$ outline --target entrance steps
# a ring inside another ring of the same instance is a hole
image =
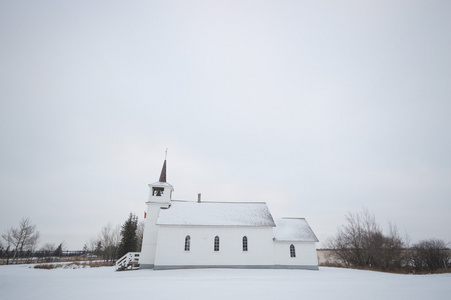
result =
[[[116,261],[116,271],[131,270],[140,268],[139,267],[139,258],[140,252],[129,252],[122,257]]]

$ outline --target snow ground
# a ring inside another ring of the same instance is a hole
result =
[[[141,297],[152,299],[322,299],[451,299],[451,274],[427,275],[405,275],[346,269],[320,267],[320,271],[296,270],[245,270],[223,269],[173,270],[162,271],[142,270],[115,272],[113,267],[74,269],[34,269],[29,265],[14,265],[10,266],[0,266],[0,300],[33,299],[110,299],[137,299]]]

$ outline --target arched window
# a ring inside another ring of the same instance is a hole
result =
[[[248,251],[248,240],[246,236],[244,236],[242,240],[242,243],[243,251]]]
[[[295,248],[295,247],[292,243],[290,246],[290,256],[292,257],[296,257]]]
[[[219,251],[219,237],[217,236],[215,236],[214,241],[214,251]]]
[[[185,238],[185,246],[184,250],[186,251],[190,251],[190,237],[188,234]]]

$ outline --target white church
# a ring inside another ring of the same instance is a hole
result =
[[[142,248],[141,252],[134,255],[139,261],[139,268],[159,270],[164,269],[211,268],[270,268],[318,270],[318,262],[315,243],[319,241],[304,218],[282,218],[274,220],[265,202],[212,202],[202,201],[199,193],[197,201],[172,200],[173,186],[166,182],[166,161],[165,159],[159,181],[148,185],[150,189],[150,194],[147,206]]]

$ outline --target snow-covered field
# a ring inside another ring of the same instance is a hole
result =
[[[15,265],[11,266],[0,266],[0,300],[12,299],[16,300],[29,299],[109,299],[138,299],[143,297],[147,299],[290,299],[451,299],[451,274],[429,275],[403,275],[375,272],[321,267],[319,271],[295,270],[242,270],[220,269],[178,270],[159,271],[143,270],[115,272],[113,267],[74,269],[54,269],[50,270],[34,269],[27,265]]]

